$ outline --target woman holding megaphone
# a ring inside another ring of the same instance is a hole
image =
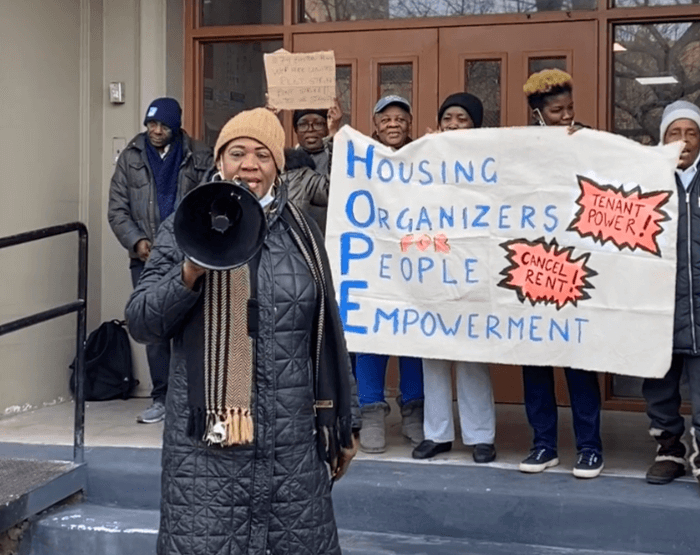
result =
[[[330,493],[332,481],[341,477],[355,453],[360,423],[357,400],[323,240],[318,229],[294,205],[286,202],[286,185],[278,179],[284,164],[284,130],[272,112],[261,108],[239,113],[223,127],[215,146],[216,165],[222,181],[242,180],[241,187],[223,183],[220,188],[238,199],[231,207],[202,191],[213,184],[201,185],[183,200],[176,214],[163,223],[145,269],[125,311],[132,335],[142,343],[173,339],[173,352],[164,431],[161,519],[157,554],[238,552],[253,553],[340,553]],[[197,213],[206,213],[203,236],[211,235],[219,243],[232,245],[249,235],[233,223],[253,210],[246,199],[251,195],[265,222],[261,245],[232,268],[202,263],[197,256],[208,247],[203,244],[193,258],[181,237],[197,235]],[[178,227],[178,214],[189,224]]]

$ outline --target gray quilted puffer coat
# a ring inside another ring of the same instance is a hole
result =
[[[156,186],[148,160],[146,149],[146,131],[134,137],[119,157],[110,185],[108,213],[108,221],[119,242],[126,248],[131,258],[138,258],[134,248],[140,239],[147,239],[153,243],[161,222],[158,208]],[[191,138],[182,130],[183,146],[183,157],[177,180],[176,207],[184,195],[201,183],[205,174],[213,164],[212,149],[201,142]]]
[[[171,217],[164,222],[140,280],[128,304],[126,314],[131,334],[140,342],[156,342],[172,336],[173,346],[163,445],[161,521],[158,543],[158,555],[315,555],[340,553],[331,497],[328,466],[320,459],[316,442],[311,350],[315,340],[313,320],[318,292],[307,265],[283,222],[274,223],[264,244],[258,270],[259,335],[257,341],[252,404],[254,444],[227,448],[211,447],[188,436],[187,356],[203,356],[202,331],[193,329],[192,322],[201,322],[202,293],[188,289],[181,280],[182,253],[175,243]],[[353,428],[360,427],[356,396],[353,390]]]

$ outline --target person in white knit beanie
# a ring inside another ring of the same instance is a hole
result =
[[[647,413],[650,419],[650,433],[658,443],[656,459],[646,474],[647,483],[664,484],[686,474],[686,456],[694,476],[700,483],[700,451],[698,444],[700,437],[700,170],[700,108],[688,101],[675,101],[664,110],[660,128],[660,141],[663,145],[682,140],[684,144],[675,173],[678,196],[678,235],[676,295],[672,366],[662,379],[646,379],[643,384],[643,394],[647,403]],[[687,375],[692,407],[692,423],[691,430],[692,452],[684,441],[685,421],[680,412],[681,399],[680,384],[683,370]]]

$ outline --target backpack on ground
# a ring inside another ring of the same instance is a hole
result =
[[[84,387],[85,401],[97,401],[108,400],[117,398],[128,399],[138,382],[134,377],[132,359],[131,346],[124,321],[115,320],[104,322],[88,336],[85,348],[85,383]],[[70,379],[70,392],[75,393],[76,367],[76,360],[69,366],[73,370]]]

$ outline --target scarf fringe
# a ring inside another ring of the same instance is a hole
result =
[[[342,417],[337,420],[336,425],[332,426],[319,426],[317,436],[317,445],[320,459],[329,463],[337,459],[341,449],[350,449],[353,445],[350,417]]]
[[[228,447],[236,445],[244,445],[252,443],[253,439],[253,420],[249,409],[239,408],[228,409],[220,411],[207,411],[201,437],[209,445],[218,445],[222,447]],[[196,432],[199,427],[196,425],[198,419],[195,414],[194,420],[195,424],[191,430]]]

